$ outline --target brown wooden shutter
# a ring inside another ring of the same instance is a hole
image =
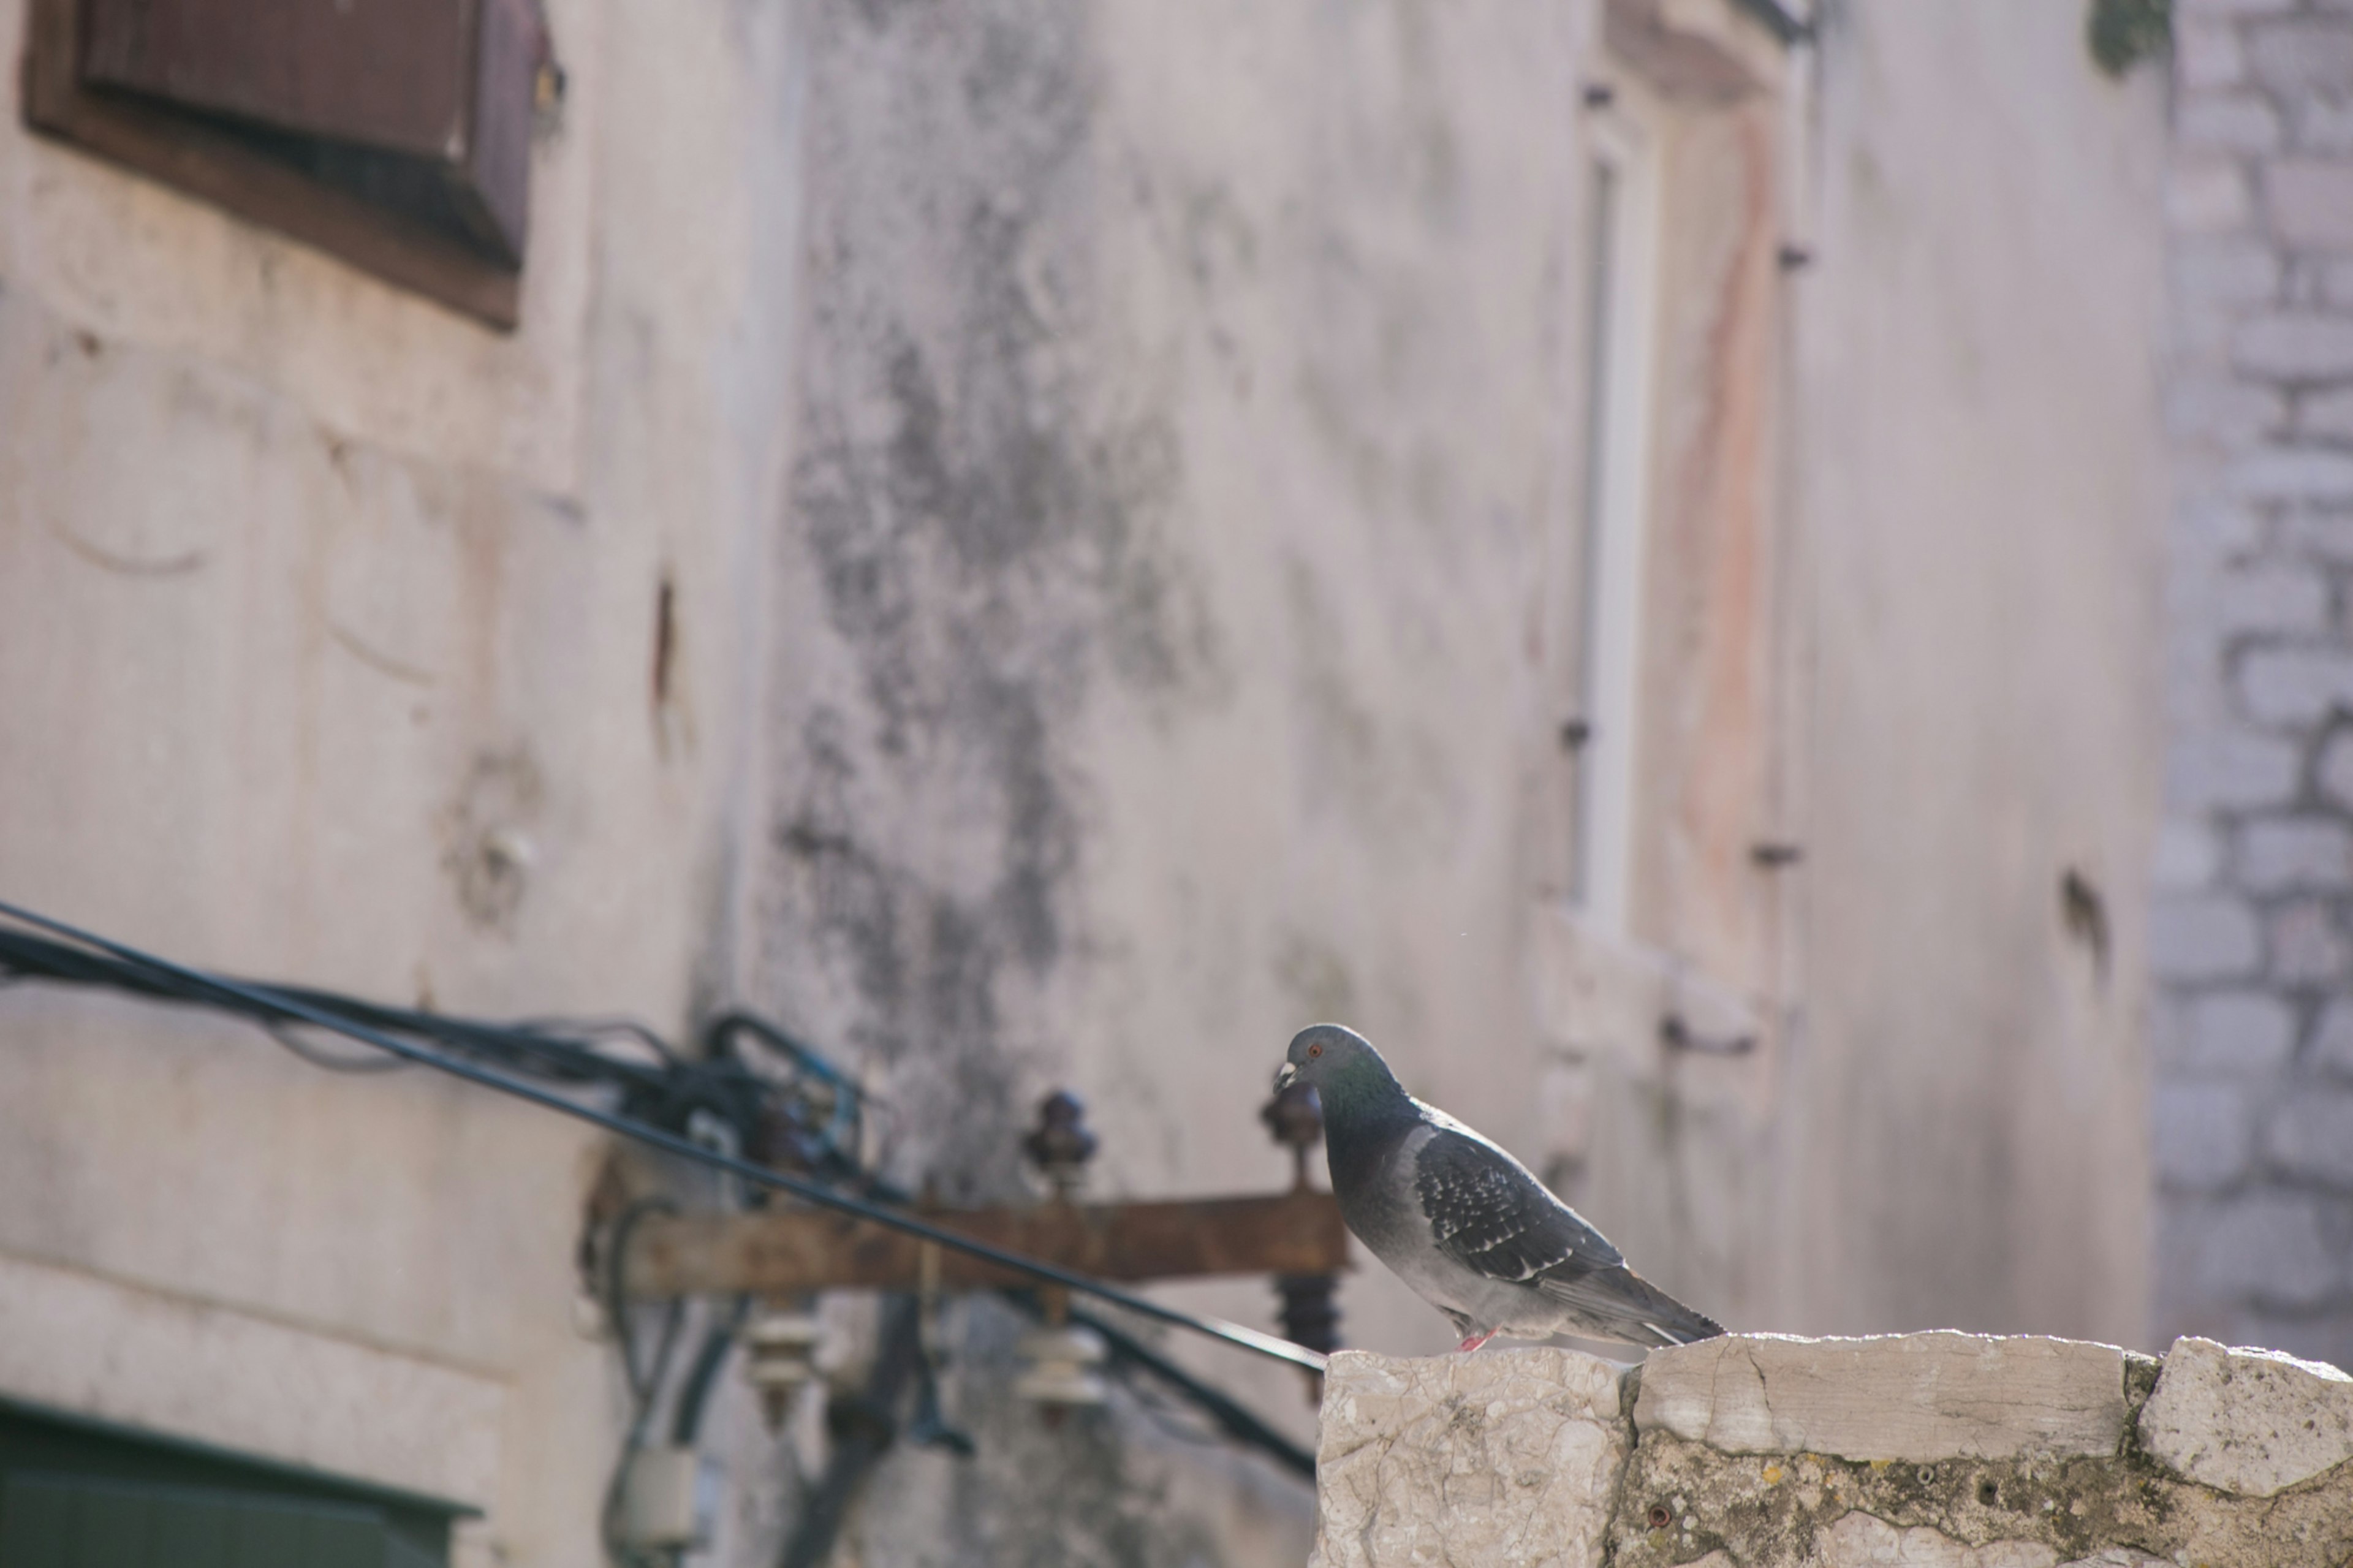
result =
[[[334,138],[431,159],[462,144],[467,132],[468,0],[88,0],[83,79],[133,90],[185,107],[231,115],[293,132]]]
[[[475,313],[511,325],[527,230],[530,149],[536,90],[547,51],[533,0],[36,0],[26,68],[27,120]],[[508,274],[505,283],[480,275],[483,267]]]

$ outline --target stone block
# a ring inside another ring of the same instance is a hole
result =
[[[2227,1079],[2194,1079],[2157,1084],[2150,1092],[2151,1158],[2159,1179],[2172,1186],[2195,1190],[2218,1190],[2246,1173],[2253,1152],[2253,1126],[2245,1086]]]
[[[2288,632],[2316,630],[2327,624],[2329,608],[2328,584],[2318,572],[2288,564],[2229,569],[2218,574],[2213,581],[2214,610],[2221,629],[2227,632]]]
[[[2257,721],[2283,724],[2310,724],[2325,717],[2334,707],[2353,706],[2353,653],[2329,647],[2261,647],[2250,650],[2241,661],[2237,673],[2240,693],[2248,713]]]
[[[2253,973],[2261,953],[2258,929],[2253,910],[2241,900],[2221,897],[2163,898],[2153,902],[2148,927],[2148,953],[2151,971],[2160,978],[2179,981],[2220,980]]]
[[[2175,610],[2177,635],[2168,638],[2162,658],[2164,710],[2173,735],[2194,734],[2232,722],[2238,717],[2238,707],[2226,679],[2230,673],[2226,648],[2218,646],[2218,639],[2194,637],[2195,618]],[[2168,797],[2168,804],[2177,809],[2192,810],[2186,801]]]
[[[2277,995],[2259,991],[2235,991],[2204,994],[2189,1003],[2181,1046],[2181,1067],[2191,1072],[2259,1078],[2283,1069],[2294,1053],[2295,1031],[2294,1012]]]
[[[2299,152],[2337,154],[2353,153],[2353,99],[2337,93],[2315,91],[2298,95],[2286,106],[2290,144]]]
[[[2248,30],[2244,47],[2244,65],[2256,81],[2277,94],[2295,94],[2312,90],[2338,91],[2353,79],[2353,23],[2340,17],[2302,16],[2261,22]]]
[[[1632,1385],[1608,1364],[1562,1351],[1510,1351],[1409,1362],[1345,1352],[1331,1364],[1320,1456],[1318,1563],[1470,1568],[1611,1562],[1619,1568],[2341,1568],[2353,1552],[2353,1479],[2341,1383],[2325,1369],[2197,1341],[2178,1344],[2137,1418],[2128,1410],[2126,1357],[2114,1347],[1937,1332],[1860,1341],[1751,1335],[1653,1352]],[[2154,1466],[2124,1441],[2129,1428],[2158,1457]],[[2284,1324],[2327,1321],[2310,1313],[2276,1318]]]
[[[2279,159],[2265,169],[2263,177],[2264,206],[2274,236],[2295,247],[2327,250],[2353,250],[2353,159]]]
[[[2174,34],[2176,83],[2184,91],[2209,91],[2238,86],[2246,79],[2246,58],[2238,28],[2224,18],[2185,19],[2177,25]]]
[[[2279,298],[2283,271],[2282,259],[2267,242],[2251,236],[2233,236],[2215,238],[2179,240],[2173,247],[2170,268],[2177,298],[2234,306],[2271,303]]]
[[[2242,888],[2261,893],[2298,889],[2339,889],[2353,886],[2353,828],[2324,816],[2253,819],[2242,826],[2232,864],[2232,878]]]
[[[2152,868],[2152,886],[2172,893],[2197,892],[2214,887],[2221,876],[2221,858],[2219,839],[2212,828],[2202,822],[2173,816],[2162,821],[2158,829]]]
[[[2293,798],[2297,786],[2299,752],[2292,742],[2236,728],[2193,731],[2179,738],[2168,751],[2167,800],[2178,809],[2246,809],[2283,804]]]
[[[2210,235],[2233,233],[2245,229],[2253,222],[2254,207],[2252,185],[2243,166],[2234,158],[2211,157],[2178,161],[2168,172],[2165,197],[2166,220],[2178,235]]]
[[[2321,266],[2321,295],[2326,303],[2341,308],[2353,306],[2353,260],[2328,260]]]
[[[2278,115],[2267,100],[2253,92],[2188,95],[2181,100],[2176,119],[2176,145],[2194,151],[2260,153],[2274,151],[2282,144],[2282,128]]]
[[[2353,1188],[2353,1090],[2327,1086],[2299,1086],[2274,1114],[2264,1136],[2265,1153],[2283,1170],[2297,1176],[2319,1180],[2344,1188]]]
[[[2140,1443],[2154,1458],[2188,1479],[2239,1496],[2270,1497],[2353,1459],[2353,1380],[2336,1369],[2263,1351],[2228,1349],[2210,1340],[2187,1337],[2177,1341],[2166,1357],[2155,1390],[2137,1418]]]
[[[2176,296],[2168,327],[2168,359],[2176,365],[2199,369],[2229,366],[2237,328],[2245,310],[2206,300]]]
[[[2245,321],[2236,330],[2232,341],[2232,363],[2244,374],[2292,382],[2322,382],[2353,377],[2353,317],[2309,312],[2272,312]]]
[[[2204,439],[2228,445],[2244,445],[2282,429],[2287,423],[2287,395],[2276,388],[2205,376],[2175,376],[2165,391],[2165,416],[2168,432],[2180,439]]]
[[[2353,954],[2327,904],[2308,899],[2289,902],[2271,911],[2265,922],[2266,971],[2271,976],[2288,984],[2331,984],[2344,978]]]
[[[2353,730],[2338,729],[2330,733],[2321,748],[2315,767],[2315,781],[2322,795],[2341,808],[2353,808]]]
[[[1333,1357],[1326,1373],[1318,1457],[1316,1568],[1378,1568],[1386,1564],[1507,1563],[1579,1568],[1600,1564],[1618,1478],[1630,1447],[1616,1366],[1575,1352],[1541,1347],[1410,1360],[1343,1351]]]
[[[2316,1199],[2309,1194],[2265,1191],[2248,1194],[2173,1218],[2167,1247],[2187,1276],[2168,1291],[2199,1306],[2268,1303],[2303,1309],[2325,1301],[2340,1285],[2345,1269],[2327,1244]]]
[[[2226,482],[2243,499],[2258,501],[2353,504],[2353,454],[2316,448],[2276,446],[2255,449],[2230,465]]]
[[[2173,511],[2170,531],[2177,572],[2184,563],[2223,563],[2260,548],[2266,531],[2262,506],[2239,497],[2211,489],[2182,496]]]
[[[2297,401],[2295,427],[2299,437],[2353,442],[2353,387],[2331,392],[2308,394]],[[2226,423],[2226,417],[2218,415],[2213,421],[2218,425]]]
[[[2353,1079],[2353,998],[2337,997],[2329,1002],[2319,1018],[2306,1056],[2310,1063],[2324,1071]]]
[[[2227,1291],[2219,1300],[2206,1289],[2208,1276],[2202,1265],[2213,1232],[2214,1213],[2221,1201],[2201,1195],[2178,1195],[2156,1204],[2151,1248],[2152,1277],[2150,1300],[2155,1321],[2166,1333],[2223,1331],[2223,1311],[2242,1305],[2235,1292]]]
[[[1634,1415],[1638,1429],[1657,1430],[1727,1453],[1825,1453],[1853,1460],[1921,1462],[1956,1456],[2001,1459],[2036,1454],[2108,1455],[2117,1447],[2126,1415],[2123,1352],[2113,1347],[2033,1337],[1995,1337],[1938,1331],[1860,1339],[1804,1339],[1770,1335],[1729,1336],[1652,1352],[1644,1363]]]
[[[2332,508],[2316,507],[2296,510],[2282,519],[2278,540],[2285,549],[2335,563],[2353,564],[2353,507]]]
[[[2329,261],[2326,256],[2289,250],[2286,254],[2282,291],[2288,309],[2326,311],[2331,308],[2326,297],[2325,281]]]

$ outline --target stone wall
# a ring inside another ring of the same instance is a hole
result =
[[[2170,758],[2150,956],[2154,973],[2153,1146],[2160,1192],[2154,1306],[2158,1331],[2251,1338],[2353,1366],[2353,1004],[2341,994],[2353,970],[2353,638],[2343,602],[2353,542],[2353,18],[2342,6],[2195,0],[2179,8],[2170,209],[2176,328],[2168,408],[2179,458],[2169,638]]]
[[[2160,1361],[2081,1341],[1934,1332],[1859,1340],[1736,1335],[1657,1353],[1634,1370],[1566,1350],[1531,1349],[1416,1360],[1343,1352],[1328,1375],[1320,1457],[1317,1568],[1378,1568],[1387,1564],[1705,1564],[1707,1568],[1898,1564],[1915,1568],[2152,1568],[2159,1563],[2336,1568],[2353,1552],[2353,1379],[2329,1367],[2185,1337]]]

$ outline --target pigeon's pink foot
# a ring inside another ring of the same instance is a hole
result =
[[[1459,1352],[1468,1352],[1476,1351],[1493,1338],[1497,1331],[1491,1330],[1485,1332],[1472,1335],[1463,1339],[1458,1347]]]

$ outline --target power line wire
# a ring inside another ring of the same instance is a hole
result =
[[[1066,1268],[985,1243],[923,1220],[710,1148],[645,1122],[568,1100],[550,1089],[399,1038],[384,1028],[340,1016],[301,991],[228,979],[195,970],[5,901],[0,901],[0,916],[68,940],[143,971],[149,994],[237,1004],[233,1010],[262,1017],[301,1021],[452,1076],[809,1203],[897,1229],[948,1248],[1267,1357],[1321,1372],[1327,1358],[1272,1335],[1219,1319],[1182,1311]],[[388,1017],[400,1010],[377,1009]]]

